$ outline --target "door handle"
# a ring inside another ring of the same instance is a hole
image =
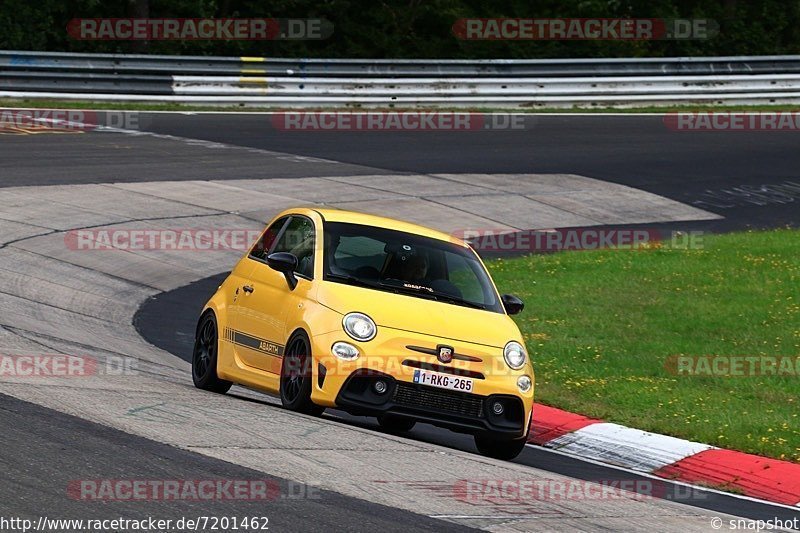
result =
[[[242,287],[243,291],[249,294],[254,292],[254,289],[252,285],[246,285]]]

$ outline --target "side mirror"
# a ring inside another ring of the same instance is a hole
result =
[[[297,284],[297,279],[294,275],[294,272],[297,268],[298,264],[298,260],[296,256],[287,252],[277,252],[269,255],[266,259],[267,265],[274,270],[283,273],[289,286],[290,290],[294,290]]]
[[[513,295],[505,294],[501,296],[502,302],[506,310],[509,315],[514,315],[520,313],[524,308],[524,302],[519,298]]]

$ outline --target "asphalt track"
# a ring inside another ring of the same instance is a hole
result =
[[[189,362],[191,358],[196,319],[205,302],[226,277],[227,273],[207,278],[159,295],[147,300],[134,317],[134,324],[142,336],[151,343]],[[694,490],[689,494],[682,494],[681,489],[666,481],[657,481],[662,497],[721,513],[731,514],[758,520],[780,517],[785,520],[800,516],[800,511],[796,512],[750,500],[743,500],[717,492]],[[622,480],[642,480],[646,478],[599,465],[588,463],[533,446],[528,446],[514,462],[583,480],[599,482],[615,479]],[[477,454],[472,437],[447,431],[425,424],[418,424],[408,435],[412,438]],[[324,416],[375,431],[382,431],[374,418],[352,416],[343,411],[328,410]]]
[[[464,527],[321,490],[309,491],[286,480],[129,434],[0,394],[0,426],[3,430],[3,481],[0,485],[0,516],[36,520],[44,514],[52,519],[113,519],[123,517],[142,519],[148,516],[177,523],[181,518],[215,517],[267,517],[271,529],[281,531],[317,531],[324,532],[341,530],[404,531],[409,529],[431,531],[462,531]],[[95,474],[99,478],[112,475],[114,479],[164,480],[206,480],[217,479],[262,481],[279,489],[281,496],[257,501],[234,500],[120,501],[92,501],[64,497],[65,490],[78,480],[92,479]]]
[[[139,123],[142,130],[123,134],[87,134],[0,136],[0,187],[124,182],[291,178],[324,176],[393,175],[404,173],[575,173],[653,192],[689,204],[704,201],[711,190],[718,205],[702,207],[726,218],[705,223],[706,228],[715,232],[739,228],[797,225],[800,213],[794,197],[754,192],[797,180],[797,139],[792,132],[758,133],[677,133],[665,127],[660,117],[540,116],[525,117],[525,129],[512,131],[329,133],[276,131],[267,115],[178,115],[142,114]],[[4,515],[37,514],[44,508],[65,517],[88,510],[87,504],[64,499],[63,482],[96,471],[107,475],[126,464],[143,466],[134,472],[138,477],[185,478],[213,471],[223,477],[248,476],[245,468],[174,448],[98,426],[3,396],[0,405],[0,427],[15,427],[3,437],[5,469],[13,473],[4,484],[0,509]],[[275,516],[287,520],[299,514],[298,522],[286,522],[281,530],[310,530],[318,514],[336,517],[326,524],[354,530],[386,529],[392,521],[412,529],[429,527],[431,519],[410,513],[392,514],[376,504],[326,493],[322,500],[276,502]],[[206,296],[213,281],[203,281],[149,302],[159,306],[160,329],[145,327],[148,306],[138,316],[140,328],[154,344],[183,355],[196,315],[196,307]],[[522,463],[582,479],[608,479],[615,474],[604,468],[530,449],[521,458]],[[791,511],[707,493],[710,497],[688,503],[715,511],[758,518],[786,517]],[[471,452],[471,441],[423,426],[411,436],[417,439]],[[141,514],[142,508],[114,504],[91,509]],[[194,511],[193,505],[171,503],[162,507],[171,514]],[[349,418],[346,422],[373,431],[374,425],[369,420]],[[246,511],[242,502],[216,511]],[[731,194],[722,202],[718,192],[739,188]],[[458,526],[434,521],[436,530]],[[380,514],[373,524],[363,517]],[[18,287],[6,287],[12,295]]]
[[[233,179],[372,174],[423,173],[572,173],[635,187],[692,205],[706,201],[700,207],[727,217],[708,229],[712,231],[798,224],[800,191],[788,196],[758,192],[792,183],[800,190],[800,133],[793,131],[674,131],[660,115],[524,115],[520,129],[482,129],[474,131],[357,131],[286,131],[275,127],[271,114],[177,114],[141,113],[136,116],[136,131],[155,135],[95,138],[90,146],[77,135],[39,136],[34,143],[24,136],[4,136],[0,186],[90,183],[165,180]],[[201,151],[198,140],[240,148],[238,153],[209,155]],[[159,135],[194,140],[177,149],[164,150]],[[264,155],[274,160],[264,165]]]

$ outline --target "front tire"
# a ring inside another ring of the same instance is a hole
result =
[[[224,394],[231,388],[232,382],[220,379],[217,374],[217,364],[219,343],[217,322],[214,313],[209,311],[201,317],[197,327],[192,359],[192,376],[195,387],[204,390]]]
[[[307,336],[302,332],[297,332],[289,340],[283,359],[280,381],[280,397],[283,407],[293,411],[318,417],[326,408],[318,406],[312,402],[311,397],[312,376],[311,367],[313,361],[310,344]]]
[[[527,442],[527,438],[511,440],[499,440],[490,436],[482,435],[475,435],[474,440],[480,454],[489,457],[502,460],[511,460],[517,457],[523,450]]]

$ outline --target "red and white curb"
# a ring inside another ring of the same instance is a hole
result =
[[[800,506],[800,464],[768,458],[634,429],[537,404],[534,408],[533,424],[529,442],[582,458],[668,479],[742,493],[750,497],[791,506]]]

